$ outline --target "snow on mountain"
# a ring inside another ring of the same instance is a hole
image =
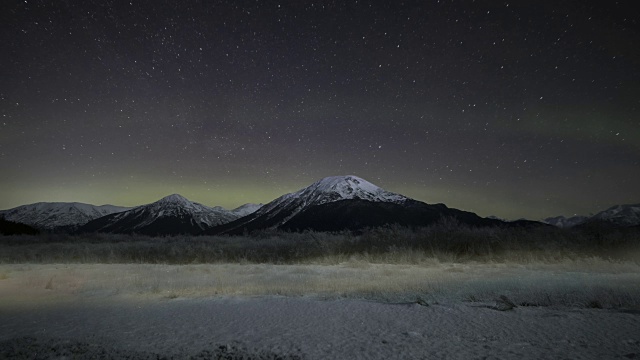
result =
[[[355,176],[335,176],[322,179],[299,191],[284,195],[263,206],[255,212],[237,220],[211,229],[206,233],[213,234],[236,234],[267,229],[280,229],[290,231],[297,231],[309,229],[319,231],[359,230],[368,227],[375,227],[393,224],[404,226],[427,226],[435,223],[443,217],[451,217],[464,224],[475,226],[499,226],[507,223],[496,220],[479,218],[476,214],[446,207],[442,204],[430,205],[383,189],[365,180]],[[512,226],[520,226],[519,223]]]
[[[387,191],[361,178],[351,175],[346,176],[336,176],[326,177],[305,188],[293,193],[286,194],[260,208],[256,213],[259,214],[272,213],[272,216],[278,215],[279,211],[273,211],[279,209],[291,209],[295,210],[287,217],[291,218],[304,209],[308,207],[342,200],[357,199],[375,202],[387,202],[400,204],[409,199],[401,195]]]
[[[337,176],[327,177],[320,180],[306,188],[292,194],[295,197],[307,200],[309,205],[316,205],[339,200],[354,199],[358,199],[377,202],[384,202],[401,203],[408,199],[401,195],[387,191],[357,176],[350,175],[348,176]]]
[[[255,212],[260,209],[263,205],[264,204],[258,204],[249,203],[242,205],[239,207],[232,210],[230,211],[240,217],[242,217],[251,214]]]
[[[90,221],[103,216],[124,211],[131,208],[108,205],[97,206],[88,204],[73,202],[41,202],[39,203],[25,205],[2,211],[0,211],[0,215],[7,220],[15,222],[22,223],[41,229],[52,229],[60,227],[71,227],[83,225]]]
[[[209,207],[189,200],[178,194],[172,194],[153,203],[136,207],[130,210],[97,219],[80,228],[81,232],[137,233],[153,235],[162,234],[198,234],[205,229],[232,221],[240,217],[239,215],[220,207]]]
[[[221,207],[209,207],[189,200],[178,194],[172,194],[161,199],[153,203],[137,207],[129,211],[137,213],[147,212],[147,219],[138,225],[143,226],[159,218],[173,216],[178,216],[189,215],[193,217],[196,223],[208,226],[213,226],[236,219],[229,211]],[[123,217],[129,214],[122,214]]]
[[[359,200],[378,203],[402,204],[409,199],[401,195],[386,191],[367,181],[356,176],[350,175],[348,176],[334,176],[324,178],[296,192],[286,194],[264,205],[244,218],[213,230],[213,233],[226,232],[238,228],[245,228],[253,230],[279,227],[302,212],[312,207],[344,200]]]
[[[640,204],[631,204],[629,205],[616,205],[589,217],[585,216],[575,216],[567,218],[562,216],[548,218],[543,220],[546,223],[562,228],[568,228],[585,224],[598,222],[611,224],[617,226],[627,227],[640,225]]]
[[[640,225],[640,204],[631,204],[627,205],[617,205],[598,213],[590,218],[591,221],[605,221],[620,226],[635,226]]]
[[[561,228],[568,228],[573,227],[586,222],[589,218],[585,216],[573,216],[568,218],[563,216],[558,216],[556,217],[552,217],[541,220],[545,223]]]

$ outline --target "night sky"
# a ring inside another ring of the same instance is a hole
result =
[[[70,1],[5,1],[0,6],[0,209],[41,201],[77,201],[95,204],[140,205],[176,192],[205,205],[233,208],[247,202],[267,202],[330,175],[357,175],[381,187],[419,200],[510,219],[594,213],[616,204],[640,203],[640,23],[629,1]]]

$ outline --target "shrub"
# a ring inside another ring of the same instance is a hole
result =
[[[179,236],[153,237],[137,235],[103,234],[81,235],[47,234],[32,236],[0,236],[0,263],[50,263],[63,262],[86,263],[160,263],[174,264],[232,262],[271,263],[337,262],[357,256],[376,262],[414,263],[428,258],[443,262],[492,261],[553,261],[588,257],[640,261],[640,238],[638,229],[612,229],[595,231],[591,229],[558,229],[549,227],[525,228],[471,228],[449,219],[425,228],[408,228],[395,225],[366,229],[357,234],[348,232],[328,233],[310,231],[302,232],[265,231],[236,236]]]

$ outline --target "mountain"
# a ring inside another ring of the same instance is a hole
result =
[[[542,220],[546,223],[563,228],[567,228],[579,226],[588,226],[594,224],[600,224],[610,226],[625,227],[640,226],[640,204],[630,204],[626,205],[616,205],[589,217],[583,216],[575,216],[568,218],[561,216],[549,218]]]
[[[241,209],[236,214],[221,207],[209,207],[189,200],[177,194],[173,194],[150,204],[139,206],[120,213],[108,215],[94,220],[79,228],[79,232],[135,233],[149,235],[200,234],[206,229],[235,220],[241,217],[240,213],[250,211],[251,206]]]
[[[90,205],[74,203],[40,203],[0,212],[7,220],[53,228],[64,226],[76,226],[72,230],[81,233],[97,232],[157,235],[192,234],[239,234],[249,231],[272,229],[291,231],[315,230],[322,231],[361,230],[368,227],[377,227],[392,224],[413,227],[429,226],[444,219],[455,219],[452,223],[476,227],[483,226],[540,226],[541,223],[523,220],[507,222],[497,219],[483,218],[473,213],[450,208],[443,204],[429,204],[387,191],[357,176],[335,176],[322,179],[299,191],[284,195],[267,204],[246,204],[232,210],[227,210],[221,207],[209,207],[189,200],[176,194],[165,197],[153,203],[132,208],[121,208],[110,206],[97,207]]]
[[[383,189],[365,180],[355,176],[335,176],[325,178],[299,191],[284,195],[265,205],[255,212],[242,218],[212,229],[206,232],[213,234],[238,234],[248,231],[267,229],[276,229],[296,231],[309,229],[319,231],[359,230],[368,227],[375,227],[390,224],[397,224],[407,226],[429,226],[444,217],[456,218],[460,223],[475,226],[497,226],[507,224],[498,220],[482,218],[473,213],[449,208],[442,204],[430,205]],[[517,222],[513,226],[525,225],[530,222]]]
[[[7,210],[0,211],[0,216],[10,221],[29,225],[36,228],[48,230],[59,228],[70,228],[84,225],[90,221],[106,215],[128,210],[129,208],[107,205],[98,206],[87,204],[74,202],[70,203],[62,202],[42,202],[38,203],[21,206]]]
[[[558,216],[556,217],[552,217],[544,219],[543,222],[560,228],[568,228],[576,226],[585,222],[589,219],[589,217],[583,216],[573,216],[568,218],[563,216]]]
[[[262,204],[258,204],[248,203],[232,210],[231,211],[231,212],[239,217],[242,217],[250,214],[253,213],[259,209],[264,205]]]
[[[590,218],[589,221],[595,221],[604,222],[618,226],[625,227],[636,226],[640,225],[640,204],[630,204],[626,205],[618,205],[608,208],[608,209],[598,213]]]

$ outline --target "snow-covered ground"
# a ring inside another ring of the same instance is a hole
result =
[[[90,348],[117,357],[144,358],[150,354],[172,355],[179,358],[225,349],[245,349],[241,355],[260,354],[260,358],[269,358],[269,354],[294,355],[309,359],[417,359],[421,358],[582,359],[638,358],[640,354],[640,308],[637,301],[640,284],[638,265],[587,260],[557,264],[451,264],[389,265],[354,262],[337,265],[247,265],[231,264],[205,265],[23,265],[0,265],[0,357],[17,348],[39,351],[65,351],[77,357]],[[519,306],[505,312],[496,300],[502,294]],[[522,306],[527,302],[546,302],[546,306]],[[608,308],[616,301],[627,305]],[[30,336],[36,340],[15,340]]]

